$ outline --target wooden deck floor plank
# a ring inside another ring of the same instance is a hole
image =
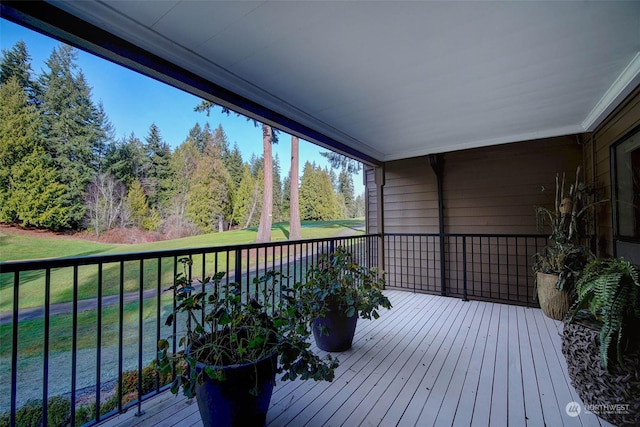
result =
[[[522,307],[512,306],[508,306],[508,387],[507,392],[508,400],[507,404],[508,414],[508,421],[510,425],[525,425],[527,420],[525,414],[524,389],[521,360],[522,354],[519,334],[518,331],[518,317],[524,315]]]
[[[540,399],[540,391],[536,377],[535,365],[533,359],[533,354],[527,322],[527,311],[532,310],[528,308],[522,308],[518,320],[518,328],[521,357],[521,373],[523,381],[523,388],[524,408],[527,425],[533,427],[544,425],[544,416],[542,410],[542,405]]]
[[[454,301],[447,305],[446,309],[438,318],[438,323],[431,324],[429,329],[424,331],[424,335],[420,345],[412,356],[411,359],[413,366],[407,365],[412,370],[407,377],[403,376],[404,380],[401,389],[388,408],[380,421],[380,426],[395,426],[403,417],[419,390],[420,384],[426,372],[433,361],[439,347],[446,333],[441,330],[445,327],[448,330],[459,311],[462,303],[461,301]]]
[[[493,380],[495,368],[498,334],[498,330],[500,315],[500,305],[497,304],[492,306],[492,312],[486,339],[480,374],[480,378],[474,404],[472,417],[470,426],[488,426],[490,421],[491,411],[491,403],[493,387]]]
[[[435,336],[429,332],[434,328],[436,328],[441,317],[446,315],[452,306],[451,301],[441,301],[441,298],[433,296],[424,296],[426,303],[423,310],[429,314],[421,328],[414,327],[416,331],[414,340],[409,347],[405,349],[402,361],[398,361],[399,370],[392,378],[383,394],[375,401],[367,417],[372,423],[379,424],[391,408],[400,408],[398,411],[401,416],[410,398],[406,398],[406,403],[398,403],[397,400],[402,401],[402,396],[405,390],[407,382],[412,377],[424,354],[424,349],[426,349]],[[357,422],[357,418],[350,416],[349,421]]]
[[[508,380],[509,336],[509,306],[501,304],[500,309],[497,341],[496,348],[495,363],[493,381],[493,386],[491,396],[490,425],[499,425],[508,419],[508,404],[509,392],[508,388],[509,384]]]
[[[437,332],[436,338],[426,351],[421,364],[416,372],[417,377],[420,381],[415,390],[412,398],[404,413],[400,419],[401,423],[407,425],[415,425],[420,417],[423,408],[430,397],[437,379],[441,372],[447,360],[450,351],[454,344],[454,339],[458,336],[464,322],[469,309],[469,305],[461,301],[454,308],[454,316],[452,320],[445,323]],[[445,376],[450,373],[444,373]]]
[[[353,349],[353,351],[363,354],[357,361],[344,369],[344,373],[339,380],[344,382],[335,395],[324,393],[318,397],[305,408],[304,413],[299,414],[290,421],[291,425],[326,425],[334,415],[342,413],[343,418],[348,416],[348,412],[344,416],[344,411],[350,411],[355,407],[357,403],[346,404],[347,400],[357,399],[362,390],[361,385],[371,377],[380,378],[381,374],[375,371],[379,366],[394,350],[403,351],[403,346],[397,344],[406,338],[404,345],[409,345],[413,338],[408,327],[402,331],[401,324],[408,324],[399,318],[391,322],[380,322],[381,318],[374,322],[386,326],[380,328],[380,333],[359,350]],[[409,319],[410,323],[420,324],[424,313],[418,310],[411,311],[402,306],[402,310]],[[340,423],[334,420],[332,426]],[[361,396],[360,401],[365,397]]]
[[[395,378],[402,376],[401,371],[407,364],[413,354],[418,350],[420,343],[415,337],[426,336],[425,330],[428,324],[433,323],[436,304],[420,307],[420,315],[409,323],[410,328],[404,328],[402,340],[390,342],[391,350],[380,362],[371,376],[364,381],[357,390],[334,415],[328,422],[332,425],[342,419],[342,425],[351,425],[365,418],[373,423],[379,422],[380,418],[376,421],[372,409],[377,405],[383,406],[391,404],[388,399],[384,399],[385,395],[390,395],[389,388]]]
[[[423,407],[417,422],[417,425],[423,426],[436,425],[435,422],[440,412],[448,391],[451,387],[450,394],[460,395],[461,387],[462,372],[457,368],[461,362],[461,357],[465,349],[465,343],[469,334],[477,320],[476,314],[480,305],[476,302],[465,302],[466,308],[463,320],[458,331],[450,330],[450,334],[455,334],[455,338],[453,339],[440,371],[433,380],[433,384],[430,391],[428,399]],[[457,372],[459,380],[454,382]],[[453,401],[447,403],[454,403],[457,397]],[[466,364],[463,360],[462,365]]]
[[[385,326],[380,323],[367,321],[362,319],[359,319],[353,343],[354,347],[360,346],[361,342],[365,342],[368,338],[367,333],[371,330]],[[402,307],[415,305],[420,302],[411,298],[411,293],[400,291],[387,291],[386,294],[391,301],[394,307]],[[291,381],[279,381],[278,386],[274,391],[274,397],[271,402],[277,402],[280,397],[287,399],[294,390],[304,384],[303,382]],[[402,313],[398,310],[391,309],[391,310],[382,309],[379,314],[384,317],[386,322],[391,322],[402,319]],[[354,352],[348,351],[336,355],[338,356],[341,362],[352,356],[357,356]],[[330,353],[319,349],[312,341],[312,348],[321,358]]]
[[[342,362],[333,383],[306,381],[277,383],[268,416],[268,427],[329,426],[465,426],[474,425],[483,426],[526,425],[610,427],[592,414],[582,413],[580,417],[569,419],[565,412],[566,401],[576,396],[566,376],[566,364],[560,350],[559,325],[545,318],[539,309],[515,307],[483,302],[463,302],[457,299],[398,291],[387,291],[395,308],[390,311],[383,311],[380,320],[359,322],[353,350],[339,355]],[[125,426],[130,427],[202,427],[196,402],[165,393],[143,403],[144,416],[135,417],[135,409],[103,423],[99,427]]]
[[[454,426],[465,427],[471,425],[471,423],[480,377],[488,332],[494,305],[490,305],[482,304],[483,310],[482,316],[479,322],[479,326],[470,356],[470,360],[464,371],[465,375],[462,389],[458,398],[458,403],[454,409],[452,404],[450,410],[454,412],[454,417],[451,424]]]
[[[564,405],[562,405],[562,412],[553,388],[552,379],[547,364],[545,352],[549,350],[543,346],[548,343],[548,339],[544,339],[544,335],[539,330],[539,324],[536,319],[541,315],[539,313],[527,312],[526,314],[528,329],[532,351],[532,353],[538,387],[540,391],[540,400],[542,404],[544,419],[555,419],[558,425],[564,425],[563,420]]]
[[[328,398],[327,390],[333,390],[333,393],[337,393],[339,388],[333,385],[338,383],[343,384],[355,375],[352,366],[367,354],[356,350],[366,344],[364,337],[370,337],[372,332],[382,333],[390,328],[394,334],[396,325],[402,324],[405,315],[412,312],[419,306],[420,302],[416,300],[406,300],[402,306],[402,300],[396,300],[396,294],[391,293],[390,298],[393,304],[399,305],[400,310],[381,313],[381,318],[375,321],[365,321],[367,327],[356,330],[356,339],[353,348],[339,355],[341,363],[336,373],[336,377],[332,383],[324,382],[298,381],[299,388],[293,393],[289,393],[278,388],[275,389],[280,398],[276,404],[269,411],[268,423],[286,424],[296,417],[302,408],[308,413],[312,412],[307,407],[317,401],[319,397]],[[308,386],[313,383],[313,387]]]

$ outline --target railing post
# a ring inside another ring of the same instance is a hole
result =
[[[468,300],[467,289],[467,261],[466,240],[466,235],[463,235],[463,290],[463,301],[470,301]]]
[[[242,250],[240,249],[236,249],[235,252],[235,257],[234,272],[235,278],[234,276],[234,281],[240,284],[241,283],[242,275]]]

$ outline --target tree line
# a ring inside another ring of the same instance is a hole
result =
[[[114,228],[136,227],[173,237],[256,226],[263,220],[270,230],[271,221],[280,222],[299,215],[299,220],[328,220],[364,216],[364,202],[361,196],[355,197],[350,167],[324,168],[306,161],[298,178],[297,154],[291,163],[291,172],[283,177],[279,158],[271,156],[270,144],[277,142],[277,131],[262,123],[264,155],[243,159],[237,144],[231,145],[222,125],[214,129],[207,123],[203,126],[196,122],[182,143],[173,149],[163,140],[159,126],[153,123],[142,140],[132,132],[128,137],[118,139],[101,103],[93,102],[91,88],[77,63],[77,50],[62,44],[55,47],[45,63],[46,67],[39,75],[33,72],[26,44],[20,41],[10,49],[3,49],[0,61],[0,222],[56,230],[90,230],[98,235]],[[195,109],[208,112],[214,105],[204,102]],[[292,137],[292,145],[297,153],[297,138]],[[292,210],[291,201],[299,199]]]

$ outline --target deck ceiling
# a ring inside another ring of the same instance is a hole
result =
[[[97,1],[49,2],[55,6],[256,103],[377,160],[383,161],[482,146],[591,131],[640,81],[640,2],[598,1],[438,2],[430,1]]]

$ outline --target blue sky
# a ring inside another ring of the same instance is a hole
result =
[[[173,149],[183,142],[191,128],[198,122],[202,127],[208,121],[213,129],[222,124],[231,146],[237,142],[244,159],[248,160],[252,154],[262,155],[262,133],[260,128],[256,128],[251,121],[247,122],[245,118],[221,114],[217,108],[207,117],[205,113],[194,112],[194,108],[201,100],[197,97],[77,49],[78,55],[76,63],[85,75],[87,82],[92,88],[93,102],[102,102],[107,114],[115,129],[116,138],[126,137],[132,132],[142,140],[148,133],[150,125],[154,122],[159,128],[163,138]],[[59,42],[35,32],[0,18],[0,49],[10,49],[19,39],[24,41],[31,57],[32,72],[39,74],[46,69],[45,62]],[[300,171],[307,160],[325,166],[327,161],[318,153],[326,150],[301,139],[300,144]],[[273,147],[273,152],[279,156],[282,179],[289,172],[290,136],[280,132],[280,142]],[[356,194],[362,194],[362,177],[360,173],[353,178]]]

